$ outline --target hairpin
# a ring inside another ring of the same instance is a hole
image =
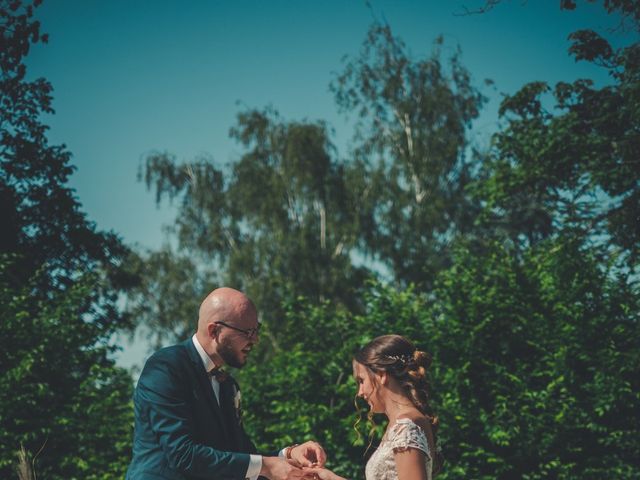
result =
[[[386,355],[385,357],[390,360],[400,362],[404,364],[408,364],[412,361],[412,357],[408,355]]]

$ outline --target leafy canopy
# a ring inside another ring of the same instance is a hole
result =
[[[22,445],[32,454],[39,452],[35,470],[45,478],[54,479],[82,478],[103,479],[123,476],[128,461],[132,415],[130,407],[131,379],[127,372],[114,366],[108,342],[114,333],[130,323],[117,307],[117,299],[134,279],[123,271],[122,264],[128,251],[116,235],[99,231],[86,217],[68,181],[73,171],[70,154],[64,146],[48,144],[46,125],[41,120],[42,114],[51,114],[52,86],[44,79],[29,80],[24,60],[32,45],[47,40],[33,14],[40,2],[2,1],[0,5],[0,165],[0,210],[3,215],[3,230],[0,245],[0,366],[0,477],[11,478],[18,448]]]

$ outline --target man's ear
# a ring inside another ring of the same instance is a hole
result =
[[[212,337],[217,343],[220,329],[219,330],[219,325],[218,325],[214,323],[211,323],[207,325],[207,327],[209,336]]]

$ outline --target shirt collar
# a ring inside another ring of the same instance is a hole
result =
[[[192,341],[203,363],[206,372],[208,373],[216,367],[215,363],[211,359],[202,346],[198,340],[195,333],[192,337]]]

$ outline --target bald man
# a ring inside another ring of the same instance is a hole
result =
[[[319,444],[312,442],[287,447],[270,455],[258,455],[255,447],[243,429],[239,408],[239,388],[235,380],[219,368],[225,365],[241,369],[259,337],[259,326],[256,309],[250,299],[241,292],[230,288],[219,288],[210,293],[201,304],[196,333],[187,341],[158,351],[148,359],[138,381],[134,396],[135,424],[132,460],[127,473],[127,480],[176,479],[255,479],[259,476],[274,480],[314,478],[302,468],[316,464],[323,465],[326,459],[324,452]]]

